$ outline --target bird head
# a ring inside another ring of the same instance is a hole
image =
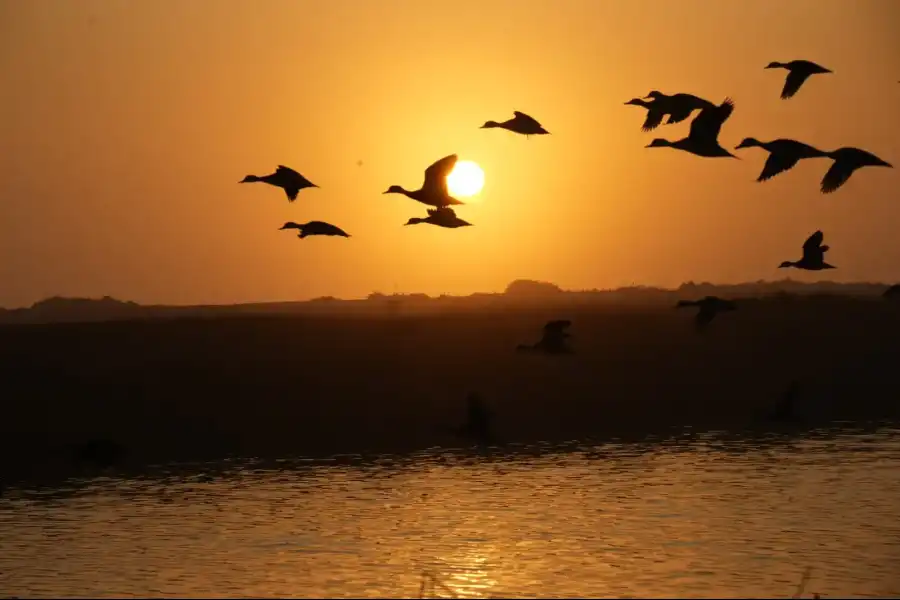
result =
[[[626,105],[646,106],[648,104],[645,100],[638,98],[634,98],[624,103]]]
[[[295,229],[302,229],[301,225],[294,222],[287,222],[278,230]]]
[[[660,91],[654,90],[650,92],[644,97],[644,99],[648,99],[652,98],[654,99],[658,99],[664,96]]]
[[[238,183],[244,183],[255,182],[259,181],[259,177],[254,175],[247,175]]]
[[[786,268],[793,267],[794,265],[795,264],[791,261],[783,261],[779,266],[779,268]]]
[[[404,193],[405,189],[398,185],[391,185],[383,194],[395,193],[400,194]]]
[[[780,68],[784,67],[784,64],[780,62],[774,61],[768,64],[764,69]]]
[[[501,127],[499,123],[495,121],[489,120],[484,123],[480,128],[494,128]]]
[[[426,219],[413,217],[409,219],[405,225],[413,225],[422,223],[426,222]]]
[[[739,143],[734,149],[739,149],[751,147],[757,147],[762,145],[756,138],[748,137]]]
[[[673,144],[669,140],[658,138],[651,140],[651,143],[646,146],[647,148],[662,147],[669,147]]]

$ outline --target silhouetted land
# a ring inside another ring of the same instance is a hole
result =
[[[880,297],[882,285],[854,289],[858,296],[778,293],[753,299],[716,285],[679,291],[633,290],[632,301],[587,301],[588,294],[549,292],[542,297],[469,299],[473,307],[449,298],[441,310],[397,308],[385,298],[351,303],[346,310],[321,311],[271,310],[269,315],[239,313],[247,307],[213,308],[196,316],[161,318],[159,312],[128,321],[0,326],[0,376],[4,401],[0,432],[0,476],[25,477],[69,465],[67,444],[110,438],[128,447],[127,462],[217,458],[232,454],[263,456],[395,451],[464,444],[445,432],[464,418],[466,393],[476,389],[492,408],[497,437],[508,442],[555,441],[586,437],[627,437],[683,425],[730,428],[784,426],[759,420],[774,407],[791,381],[800,383],[793,409],[810,424],[835,419],[896,418],[900,413],[900,305]],[[517,354],[516,345],[534,340],[549,319],[572,319],[572,356]],[[694,328],[693,315],[673,309],[677,298],[697,298],[709,293],[736,299],[741,309],[718,318],[700,335]]]

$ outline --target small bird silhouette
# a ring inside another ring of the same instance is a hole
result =
[[[248,175],[238,183],[262,182],[273,186],[282,188],[286,193],[289,203],[295,201],[298,195],[299,191],[305,188],[315,188],[320,187],[311,182],[299,173],[290,168],[283,165],[279,165],[274,173],[264,176]]]
[[[834,161],[824,176],[821,182],[821,192],[825,194],[832,193],[846,183],[854,172],[860,168],[874,166],[893,168],[891,164],[864,150],[852,147],[843,147],[826,154]]]
[[[815,63],[805,60],[793,60],[784,64],[776,61],[768,63],[765,69],[782,68],[789,70],[781,95],[781,99],[788,99],[794,96],[806,80],[813,74],[819,74],[832,73],[832,71]]]
[[[768,142],[761,142],[751,137],[743,140],[735,149],[739,149],[751,147],[759,147],[769,152],[769,156],[762,171],[757,179],[757,182],[767,181],[773,177],[792,168],[802,159],[825,157],[829,156],[826,152],[801,142],[789,139],[778,139]]]
[[[785,261],[780,264],[778,268],[787,268],[792,267],[805,270],[815,270],[832,269],[837,268],[824,261],[824,254],[829,250],[829,246],[822,244],[824,236],[822,231],[818,230],[803,243],[803,253],[802,258],[798,261]]]
[[[480,128],[502,128],[512,132],[524,135],[528,137],[531,135],[543,135],[551,133],[543,128],[539,122],[530,116],[520,111],[514,111],[514,117],[503,122],[498,122],[490,120],[484,123]]]
[[[457,162],[458,157],[455,153],[437,161],[426,169],[424,181],[422,187],[418,190],[409,191],[398,185],[392,185],[383,194],[389,194],[394,193],[403,195],[427,205],[440,208],[452,205],[461,205],[465,203],[449,195],[447,176],[451,173]]]
[[[572,336],[567,331],[571,324],[571,320],[551,320],[544,325],[542,338],[537,342],[533,344],[519,344],[516,351],[525,352],[540,352],[548,354],[569,354],[573,353],[566,343],[566,339]]]
[[[709,101],[694,95],[686,93],[678,93],[670,96],[656,90],[652,90],[644,99],[651,98],[658,102],[661,110],[668,115],[668,119],[665,124],[673,124],[681,122],[688,118],[693,111],[714,108],[716,105]]]
[[[295,229],[299,230],[298,237],[302,239],[309,236],[321,235],[322,236],[339,236],[349,238],[351,236],[338,227],[328,223],[320,221],[311,221],[306,223],[300,224],[293,222],[286,222],[279,230]]]
[[[410,218],[405,225],[410,225],[426,223],[446,228],[457,228],[467,226],[472,226],[472,224],[457,217],[455,212],[452,208],[446,207],[436,209],[428,209],[428,218]]]
[[[688,137],[673,142],[665,139],[656,138],[646,147],[669,147],[685,151],[703,157],[727,157],[738,158],[720,145],[718,138],[722,125],[730,116],[735,108],[731,98],[726,98],[721,105],[702,109],[698,115],[692,120]]]
[[[737,306],[735,302],[714,296],[707,296],[699,300],[690,301],[688,300],[681,300],[676,303],[675,308],[694,307],[700,308],[695,318],[695,325],[698,331],[703,331],[715,317],[718,313],[723,312],[736,310]]]

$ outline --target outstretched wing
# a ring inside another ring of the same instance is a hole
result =
[[[425,172],[425,177],[422,189],[429,194],[449,195],[446,179],[457,163],[458,157],[456,154],[452,154],[437,161],[427,168]]]
[[[824,237],[822,230],[818,230],[810,236],[803,244],[803,253],[805,257],[807,254],[814,255],[823,252],[821,247]]]
[[[811,74],[811,72],[798,70],[795,69],[790,71],[787,76],[781,95],[782,99],[792,98]]]
[[[302,178],[302,176],[296,171],[286,166],[282,165],[278,165],[275,174],[281,176],[299,177]]]
[[[428,209],[427,212],[430,216],[435,217],[456,218],[456,214],[454,210],[448,206],[446,207],[440,207],[432,209]]]
[[[540,123],[532,117],[522,112],[518,111],[513,111],[514,116],[516,120],[536,126],[541,127]]]
[[[836,160],[827,171],[821,182],[821,192],[825,194],[832,193],[846,183],[856,168],[848,168],[847,165]]]
[[[717,140],[720,131],[723,124],[731,115],[734,109],[734,103],[730,98],[726,98],[720,106],[715,106],[704,108],[691,123],[689,137],[693,138],[702,139]]]
[[[664,112],[652,107],[648,109],[646,118],[642,126],[642,131],[647,132],[654,129],[660,125],[665,114]],[[669,122],[673,122],[671,116],[670,117]]]
[[[792,168],[798,163],[800,159],[799,155],[772,152],[769,156],[760,175],[757,180],[759,182],[765,181],[783,172]]]

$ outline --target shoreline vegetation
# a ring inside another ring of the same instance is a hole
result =
[[[515,301],[490,300],[444,310],[396,308],[386,296],[325,312],[290,310],[251,311],[237,307],[174,314],[121,318],[121,313],[94,311],[91,322],[0,325],[0,376],[4,396],[0,435],[0,481],[28,480],[72,467],[71,446],[95,439],[114,440],[128,449],[124,462],[135,465],[180,460],[212,460],[236,455],[266,457],[401,452],[472,445],[450,433],[466,416],[465,396],[475,390],[492,409],[497,440],[509,443],[557,442],[578,439],[628,439],[684,427],[777,430],[785,426],[766,419],[787,388],[795,381],[797,426],[808,427],[837,420],[870,421],[900,417],[900,382],[895,360],[900,353],[900,304],[881,297],[886,285],[830,284],[856,293],[826,293],[808,283],[809,293],[775,292],[753,296],[729,292],[729,286],[683,286],[679,291],[651,290],[635,301],[589,301],[575,292],[522,293]],[[517,344],[535,342],[547,320],[570,318],[572,355],[552,356],[515,352]],[[695,299],[711,293],[735,300],[740,309],[720,316],[701,334],[695,329],[693,311],[674,309],[677,299]]]

